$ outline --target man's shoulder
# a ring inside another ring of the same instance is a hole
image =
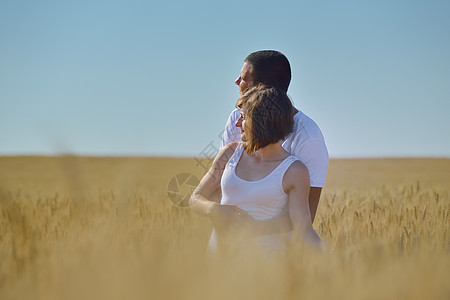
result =
[[[239,108],[235,108],[230,114],[229,119],[232,120],[237,120],[239,118],[240,114],[240,110]]]
[[[230,114],[227,120],[227,122],[226,126],[233,127],[234,127],[235,122],[236,122],[240,115],[240,110],[239,108],[235,108]]]
[[[293,132],[289,135],[287,139],[292,138],[300,138],[305,141],[310,140],[324,140],[323,135],[317,123],[308,116],[299,110],[294,116],[294,125]]]
[[[240,113],[239,109],[235,108],[230,114],[226,123],[222,138],[221,144],[221,148],[222,148],[226,145],[231,142],[238,141],[240,140],[239,129],[239,128],[235,126],[235,124],[239,117]]]
[[[319,127],[311,118],[299,111],[294,117],[294,130],[282,144],[283,148],[290,153],[300,159],[307,167],[310,177],[310,186],[317,187],[322,187],[325,181],[325,177],[328,164],[328,151],[321,131]]]

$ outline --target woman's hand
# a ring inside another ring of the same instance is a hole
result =
[[[218,234],[222,235],[226,233],[227,234],[231,234],[236,233],[241,234],[249,231],[251,225],[254,220],[247,212],[238,207],[234,205],[226,204],[217,204],[213,205],[211,211],[209,215],[212,221],[214,227]]]

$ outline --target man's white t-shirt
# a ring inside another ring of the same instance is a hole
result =
[[[311,119],[299,110],[294,116],[294,127],[293,131],[282,143],[283,148],[288,152],[300,159],[308,169],[310,177],[310,187],[323,187],[325,182],[326,173],[328,165],[328,153],[322,133],[317,124]],[[221,144],[221,148],[232,142],[240,142],[240,130],[235,124],[240,115],[240,110],[236,108],[231,113],[227,121]]]

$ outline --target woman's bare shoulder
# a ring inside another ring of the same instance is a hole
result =
[[[288,190],[293,187],[298,186],[309,186],[310,182],[310,180],[309,173],[307,167],[299,160],[295,160],[290,166],[287,170],[283,178],[283,187],[287,190]]]
[[[237,147],[240,144],[237,142],[231,142],[223,147],[219,152],[213,164],[224,166],[229,160],[235,151]]]
[[[239,144],[238,142],[232,142],[228,144],[223,147],[222,150],[229,151],[230,151],[234,152]]]
[[[306,173],[306,175],[310,175],[309,174],[307,167],[299,160],[295,160],[288,169],[287,172],[291,173],[295,175],[301,175]]]

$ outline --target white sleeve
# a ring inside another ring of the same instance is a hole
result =
[[[295,149],[292,154],[298,157],[305,165],[308,169],[310,177],[310,187],[323,187],[325,182],[326,172],[327,172],[329,155],[325,144],[323,140],[319,139],[311,139],[299,149]]]
[[[226,145],[232,142],[240,142],[240,137],[239,133],[240,131],[235,125],[236,122],[239,117],[240,113],[239,108],[238,110],[237,108],[233,110],[228,118],[222,137],[222,139],[220,147],[221,149]]]

